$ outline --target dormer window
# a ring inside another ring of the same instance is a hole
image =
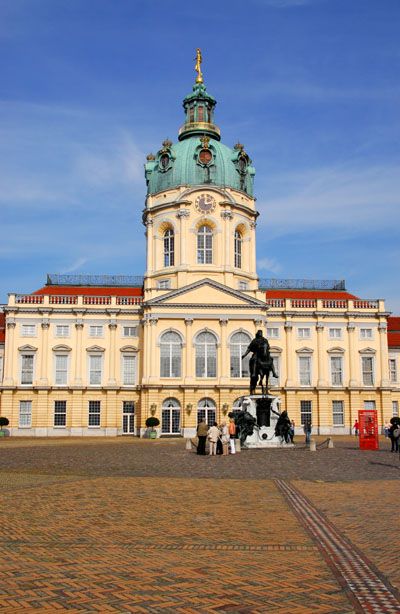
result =
[[[163,170],[167,170],[169,165],[170,159],[169,155],[165,153],[166,154],[162,154],[160,158],[160,166]]]

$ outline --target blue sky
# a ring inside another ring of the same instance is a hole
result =
[[[255,188],[260,215],[258,227],[258,272],[261,277],[320,279],[346,279],[348,289],[364,298],[386,298],[388,309],[400,314],[400,146],[400,1],[392,0],[217,0],[198,3],[181,0],[0,0],[0,260],[0,302],[6,302],[8,292],[30,292],[44,284],[46,272],[143,274],[145,245],[141,216],[145,195],[143,165],[147,152],[156,152],[166,136],[175,141],[183,120],[182,99],[192,88],[195,47],[202,47],[205,84],[218,101],[215,118],[227,146],[242,141],[257,167]]]

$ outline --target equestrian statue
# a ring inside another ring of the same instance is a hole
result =
[[[250,374],[250,395],[256,394],[256,389],[257,385],[261,386],[263,396],[268,394],[268,381],[271,372],[276,379],[278,376],[274,367],[273,359],[270,354],[270,348],[268,340],[264,338],[262,330],[258,330],[255,337],[251,342],[242,357],[242,359],[252,351],[252,355],[249,362]],[[265,377],[265,384],[263,383]]]

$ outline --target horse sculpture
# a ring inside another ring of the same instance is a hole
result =
[[[278,377],[275,371],[273,360],[270,354],[268,340],[264,338],[261,330],[257,330],[255,339],[251,342],[242,358],[243,358],[250,352],[252,352],[252,356],[249,362],[250,372],[250,395],[256,394],[256,389],[257,385],[261,386],[263,396],[268,394],[268,384],[270,373],[272,373],[274,377]],[[265,384],[263,383],[265,377]]]

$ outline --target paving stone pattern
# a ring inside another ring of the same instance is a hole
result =
[[[385,551],[374,558],[374,532],[377,524],[392,523],[398,500],[383,499],[388,508],[385,515],[368,515],[369,531],[365,534],[365,508],[357,501],[352,516],[345,503],[368,485],[369,505],[376,504],[384,489],[382,479],[392,488],[398,486],[398,459],[385,450],[367,455],[355,449],[350,437],[332,450],[321,450],[314,455],[307,450],[269,452],[249,451],[223,458],[200,457],[185,450],[183,440],[149,442],[134,440],[76,441],[8,441],[0,447],[2,534],[0,542],[1,612],[182,612],[225,612],[344,613],[358,610],[322,553],[317,539],[309,533],[273,478],[283,479],[290,488],[291,479],[298,494],[306,493],[316,511],[324,514],[349,543],[353,542],[373,561],[382,577],[392,569],[393,552]],[[350,457],[358,469],[351,483]],[[341,473],[342,481],[331,482]]]

